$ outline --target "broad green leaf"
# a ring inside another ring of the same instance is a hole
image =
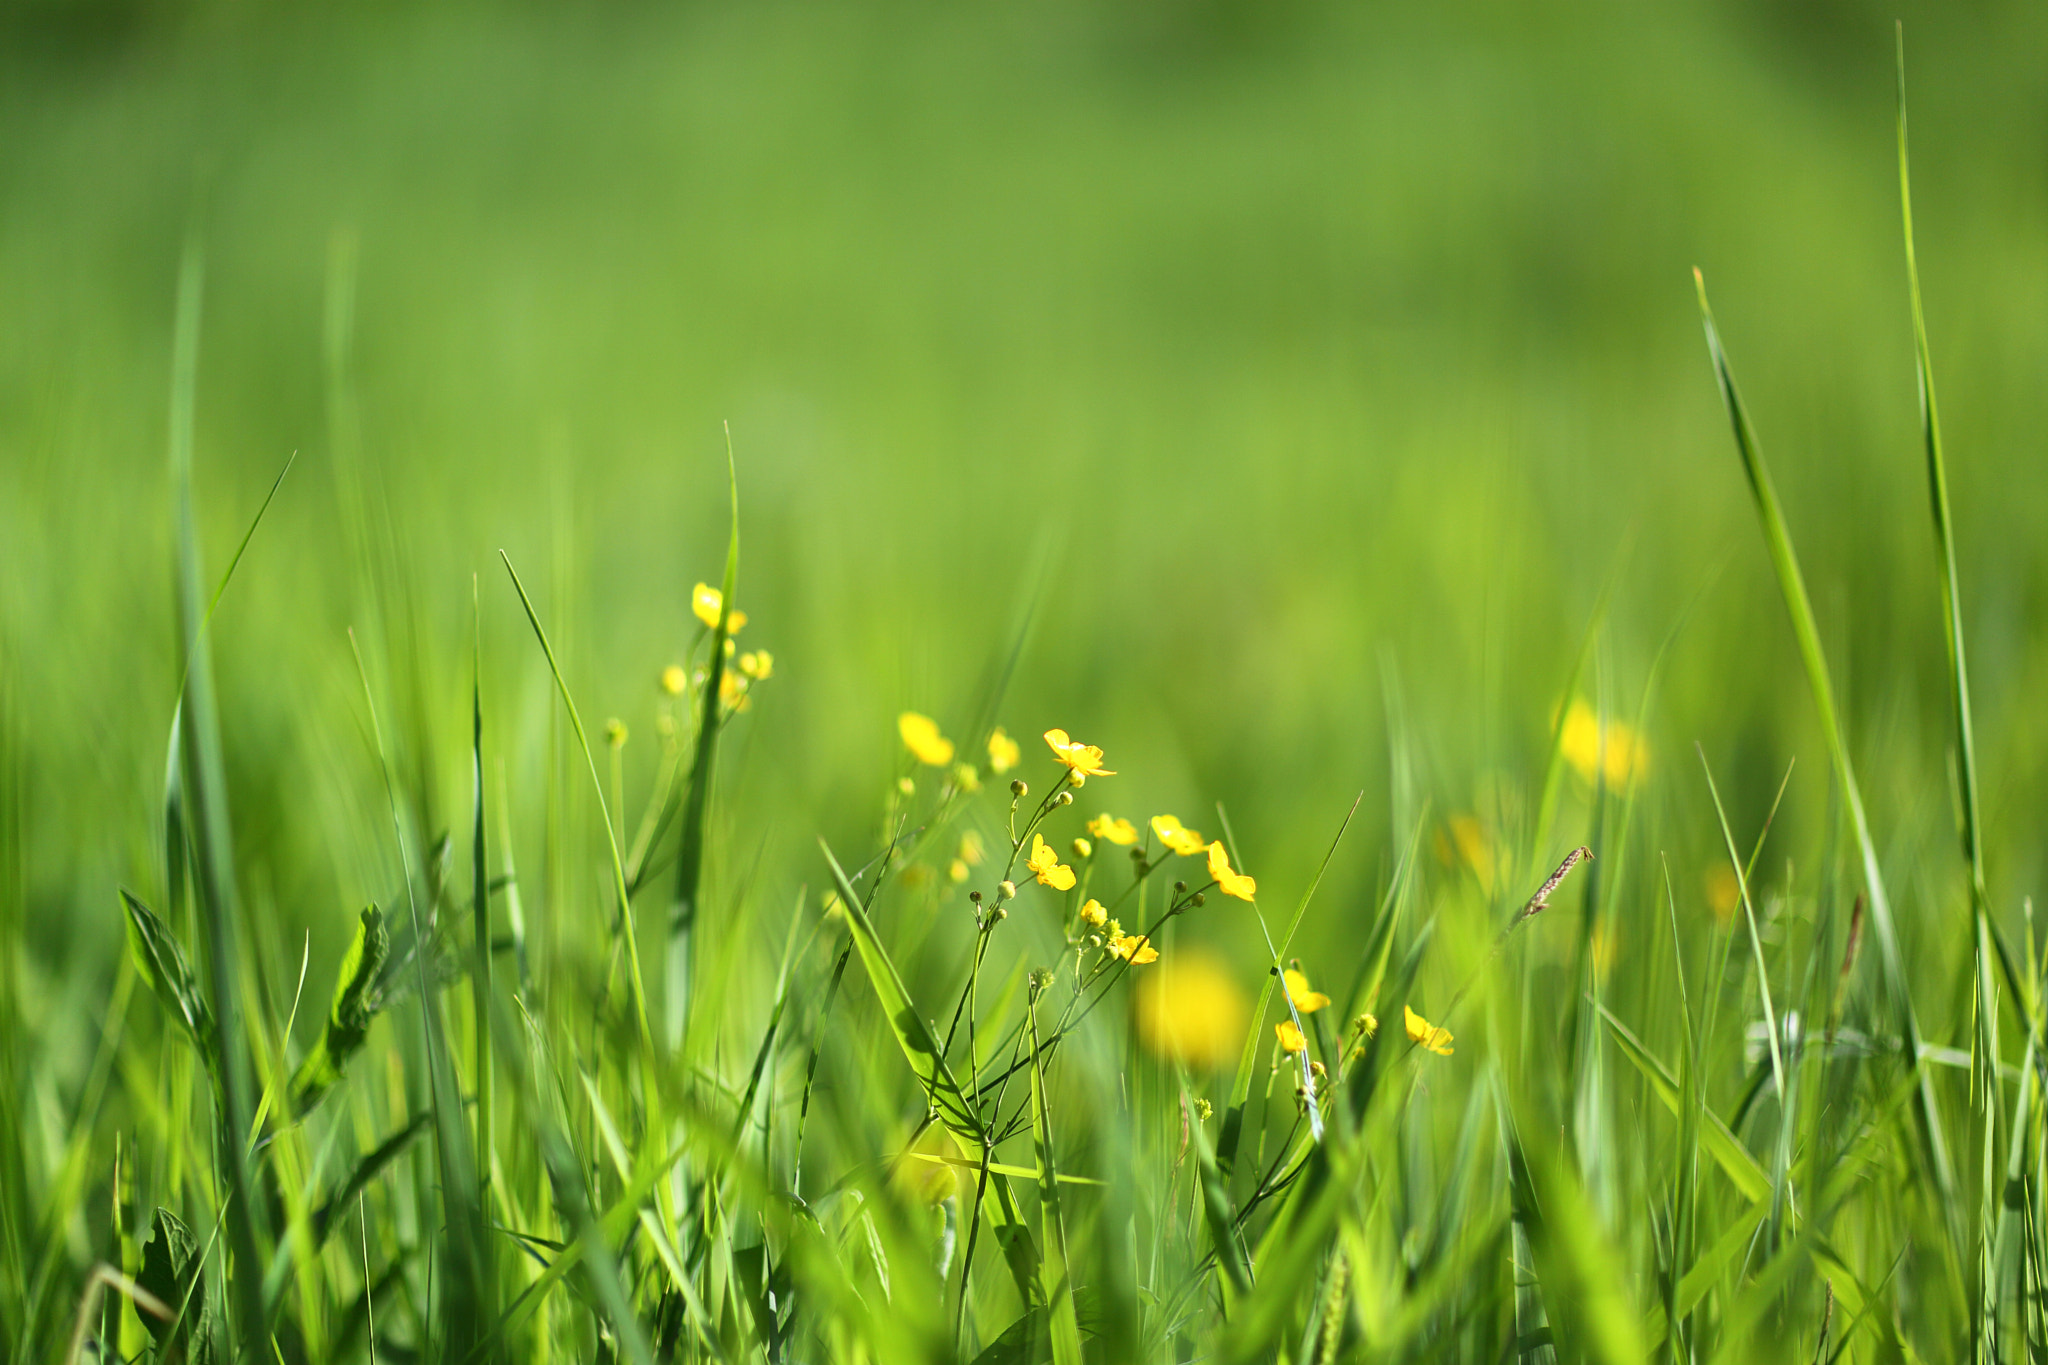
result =
[[[192,1039],[209,1069],[214,1066],[215,1042],[213,1018],[183,948],[167,926],[133,895],[123,889],[120,893],[126,912],[127,942],[139,975],[168,1013]]]
[[[291,1084],[293,1113],[303,1115],[343,1078],[348,1061],[362,1045],[378,1007],[374,989],[389,951],[389,936],[381,910],[374,903],[360,912],[358,925],[337,972],[335,986],[322,1035],[294,1073]]]

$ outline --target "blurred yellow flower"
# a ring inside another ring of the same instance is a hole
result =
[[[722,591],[699,581],[694,587],[692,594],[692,611],[707,628],[716,628],[723,604]],[[730,614],[727,627],[728,635],[737,634],[746,622],[745,612],[734,609]]]
[[[1129,821],[1103,813],[1090,820],[1086,827],[1089,833],[1096,837],[1121,846],[1129,846],[1135,844],[1138,838],[1138,831]]]
[[[659,677],[659,685],[664,692],[672,696],[680,696],[687,686],[687,674],[680,665],[670,665],[663,669]]]
[[[1021,748],[1015,740],[1007,736],[1002,727],[996,727],[987,740],[987,748],[991,770],[997,774],[1002,774],[1017,764],[1021,758]]]
[[[1234,871],[1230,866],[1228,855],[1220,840],[1208,846],[1208,872],[1223,893],[1246,901],[1254,901],[1256,893],[1256,881],[1251,877]]]
[[[1044,738],[1057,760],[1076,774],[1087,777],[1116,775],[1113,771],[1104,769],[1101,765],[1105,756],[1098,746],[1084,745],[1071,741],[1066,731],[1055,728],[1044,732]]]
[[[1164,845],[1175,853],[1184,856],[1192,856],[1203,852],[1208,842],[1197,832],[1182,825],[1178,818],[1170,814],[1154,815],[1150,823],[1153,831]]]
[[[1444,1056],[1452,1055],[1453,1035],[1445,1028],[1435,1026],[1404,1004],[1405,1025],[1408,1038],[1426,1050]]]
[[[1304,973],[1294,969],[1287,969],[1283,974],[1286,990],[1296,1009],[1304,1015],[1313,1013],[1326,1007],[1331,1003],[1330,997],[1312,989]]]
[[[964,763],[954,765],[953,780],[959,790],[971,794],[979,791],[981,786],[979,773],[973,765]]]
[[[1117,933],[1107,941],[1107,950],[1111,955],[1127,960],[1134,966],[1149,964],[1158,960],[1159,954],[1145,936],[1134,936]]]
[[[1741,904],[1741,885],[1734,868],[1726,863],[1717,863],[1709,868],[1705,875],[1705,894],[1710,908],[1720,923],[1724,926],[1731,921]]]
[[[721,702],[733,711],[743,711],[749,708],[748,685],[745,679],[731,672],[723,672],[720,676],[719,690]]]
[[[1472,870],[1483,892],[1491,895],[1494,885],[1497,862],[1493,843],[1484,827],[1476,818],[1467,813],[1452,816],[1449,822],[1449,830],[1458,855]]]
[[[949,880],[955,884],[965,883],[972,873],[968,863],[964,859],[955,858],[949,863],[948,874]]]
[[[1090,926],[1100,928],[1107,920],[1107,911],[1097,899],[1089,898],[1080,909],[1079,914],[1082,921]]]
[[[1619,721],[1602,722],[1589,705],[1576,699],[1566,712],[1560,739],[1561,749],[1566,759],[1583,780],[1590,782],[1603,775],[1607,786],[1624,790],[1643,775],[1648,763],[1647,745],[1631,726]]]
[[[1062,891],[1071,889],[1076,884],[1076,874],[1070,866],[1059,863],[1056,851],[1044,841],[1041,835],[1034,833],[1032,849],[1027,860],[1027,866],[1035,875],[1038,882]]]
[[[907,711],[899,714],[898,727],[903,743],[921,763],[942,768],[952,761],[955,750],[953,742],[942,737],[935,721],[919,713]]]
[[[1378,1019],[1372,1013],[1366,1012],[1355,1017],[1353,1021],[1353,1028],[1364,1033],[1368,1037],[1376,1036],[1378,1025]]]
[[[740,654],[738,658],[738,665],[742,673],[755,680],[765,680],[772,675],[774,663],[772,654],[764,649]]]
[[[1306,1048],[1306,1040],[1300,1029],[1289,1019],[1275,1024],[1275,1031],[1279,1044],[1288,1054],[1302,1053]]]
[[[1179,951],[1155,971],[1139,975],[1132,996],[1133,1015],[1140,1043],[1154,1053],[1204,1070],[1233,1065],[1243,1047],[1249,1021],[1248,1007],[1231,971],[1213,955],[1196,947]]]
[[[985,856],[983,841],[979,833],[973,830],[964,831],[961,837],[957,857],[971,866],[980,866]]]

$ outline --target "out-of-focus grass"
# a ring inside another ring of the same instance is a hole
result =
[[[773,649],[777,675],[724,744],[707,842],[704,1018],[759,1036],[794,895],[822,884],[814,837],[862,861],[899,754],[888,718],[913,705],[964,738],[1014,648],[999,721],[1114,739],[1119,813],[1175,809],[1206,829],[1219,796],[1272,905],[1298,897],[1356,791],[1365,799],[1294,946],[1307,962],[1352,962],[1416,820],[1445,936],[1479,934],[1571,845],[1628,830],[1577,922],[1516,960],[1525,995],[1570,1015],[1574,1141],[1598,1148],[1599,1106],[1634,1084],[1596,1047],[1597,1009],[1570,1003],[1588,962],[1613,964],[1619,1012],[1670,983],[1665,910],[1701,933],[1721,831],[1684,750],[1699,739],[1745,849],[1798,759],[1761,878],[1797,890],[1815,918],[1754,951],[1836,944],[1835,868],[1828,752],[1699,346],[1686,269],[1705,266],[1796,538],[1927,1040],[1971,1040],[1967,871],[1952,836],[1950,687],[1897,224],[1887,13],[1847,4],[1793,23],[1758,5],[1567,14],[1501,5],[1455,19],[1318,5],[703,8],[491,6],[317,14],[218,4],[73,6],[40,0],[0,22],[0,710],[10,983],[36,1028],[39,1121],[60,1130],[90,1075],[123,927],[110,888],[157,884],[165,735],[179,680],[162,453],[177,250],[193,233],[209,261],[195,441],[208,562],[220,566],[289,454],[299,456],[210,628],[250,957],[281,1017],[306,929],[315,1003],[364,903],[391,902],[394,851],[347,628],[355,627],[417,837],[473,831],[471,573],[482,574],[483,787],[541,952],[593,993],[610,989],[603,939],[560,907],[599,902],[614,873],[576,737],[493,554],[518,562],[582,716],[621,718],[620,787],[643,794],[659,772],[657,677],[696,637],[686,589],[718,574],[728,516],[722,420],[731,420],[745,518],[747,645]],[[2039,461],[2047,23],[2023,6],[1913,15],[1919,252],[1942,391],[1961,624],[1970,644],[1988,914],[2012,936],[2043,861],[2024,833],[2047,799]],[[1649,776],[1626,815],[1567,765],[1547,846],[1531,847],[1567,684],[1607,716],[1635,716],[1654,654],[1680,619],[1645,712]],[[968,932],[949,923],[893,951],[913,998],[936,1011]],[[1246,917],[1205,914],[1174,930],[1255,961],[1265,946]],[[1531,1233],[1563,1284],[1597,1282],[1603,1252],[1546,1240]],[[1619,1154],[1561,1194],[1618,1218]],[[1423,978],[1444,1000],[1484,953],[1441,944]],[[1534,1192],[1561,1190],[1555,1134],[1522,1132]],[[1669,1019],[1649,1042],[1668,1063],[1691,1045]],[[476,1017],[446,1043],[467,1073]]]

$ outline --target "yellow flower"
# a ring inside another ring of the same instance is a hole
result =
[[[1208,846],[1208,873],[1224,894],[1248,901],[1255,900],[1256,882],[1252,877],[1234,871],[1230,866],[1228,856],[1220,840]]]
[[[700,582],[694,586],[692,594],[692,611],[707,628],[716,629],[723,604],[722,591]],[[730,614],[727,625],[727,635],[737,634],[747,621],[745,613],[735,609]]]
[[[745,679],[731,672],[723,672],[720,676],[720,699],[723,704],[734,711],[742,711],[747,709],[750,703],[747,693],[748,685]]]
[[[1084,745],[1071,741],[1066,731],[1056,728],[1045,731],[1044,738],[1058,761],[1070,769],[1072,773],[1087,777],[1116,775],[1113,771],[1102,768],[1103,752],[1098,746]]]
[[[1368,1038],[1376,1036],[1378,1025],[1378,1019],[1373,1014],[1367,1012],[1359,1014],[1353,1021],[1353,1028],[1364,1033]]]
[[[1133,965],[1146,965],[1158,960],[1159,954],[1145,936],[1130,936],[1119,933],[1110,939],[1105,947],[1111,955],[1127,960]]]
[[[1138,831],[1129,821],[1103,813],[1088,822],[1086,827],[1089,833],[1096,837],[1121,846],[1134,845],[1138,838]]]
[[[1276,1023],[1275,1030],[1280,1046],[1289,1054],[1302,1053],[1306,1048],[1306,1040],[1302,1032],[1291,1020]]]
[[[738,658],[738,665],[742,673],[755,680],[766,680],[772,675],[774,663],[772,654],[765,650],[742,653]]]
[[[1472,870],[1483,892],[1491,895],[1496,871],[1496,857],[1493,844],[1485,829],[1477,819],[1470,815],[1454,815],[1449,822],[1450,835],[1459,855]]]
[[[1021,758],[1021,748],[1015,740],[1007,736],[1002,727],[996,727],[987,740],[987,749],[991,770],[997,774],[1002,774],[1017,764]]]
[[[1076,875],[1071,867],[1059,863],[1056,851],[1045,843],[1041,835],[1034,833],[1032,850],[1027,860],[1027,866],[1035,875],[1038,882],[1062,891],[1071,889],[1076,884]]]
[[[1231,970],[1214,955],[1193,947],[1177,951],[1173,958],[1160,964],[1156,971],[1138,974],[1132,994],[1132,1010],[1139,1040],[1150,1052],[1206,1070],[1234,1065],[1243,1046],[1248,1021],[1248,1007]]]
[[[936,723],[930,718],[915,712],[906,711],[900,714],[898,720],[899,733],[905,745],[921,763],[942,768],[952,761],[955,750],[953,742],[942,737]]]
[[[671,696],[679,696],[684,692],[687,685],[687,674],[680,665],[670,665],[663,669],[659,678],[660,689]]]
[[[1409,1039],[1432,1053],[1445,1056],[1453,1055],[1453,1035],[1445,1028],[1435,1026],[1404,1004],[1405,1027]]]
[[[1076,837],[1072,842],[1071,846],[1074,856],[1083,859],[1091,858],[1094,850],[1091,841],[1084,837]]]
[[[965,883],[971,874],[969,865],[964,859],[954,858],[949,865],[948,872],[949,880],[955,884]]]
[[[1287,969],[1283,975],[1287,993],[1297,1010],[1304,1015],[1313,1013],[1326,1007],[1331,1003],[1330,997],[1311,988],[1306,975],[1296,969]]]
[[[1708,869],[1705,878],[1705,889],[1709,907],[1723,926],[1729,923],[1741,905],[1741,884],[1734,869],[1726,863],[1718,863]]]
[[[1208,842],[1197,832],[1182,825],[1178,818],[1170,814],[1161,814],[1153,817],[1150,823],[1154,832],[1163,844],[1177,854],[1184,856],[1192,856],[1203,852]]]
[[[1585,702],[1576,699],[1567,710],[1560,736],[1560,745],[1565,758],[1585,781],[1591,782],[1600,775],[1610,788],[1625,789],[1644,774],[1648,761],[1648,747],[1630,725],[1617,721],[1603,722]]]
[[[1090,926],[1100,928],[1107,920],[1107,911],[1097,899],[1089,898],[1082,906],[1079,913],[1081,920]]]
[[[957,857],[971,866],[980,866],[985,856],[983,841],[978,832],[969,830],[962,834]]]

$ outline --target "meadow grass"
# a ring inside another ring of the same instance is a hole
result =
[[[1729,425],[1806,691],[1778,699],[1810,716],[1827,762],[1744,779],[1653,738],[1666,659],[1691,615],[1668,622],[1632,696],[1620,689],[1609,593],[1595,604],[1558,677],[1515,675],[1545,739],[1474,792],[1437,781],[1394,663],[1384,673],[1385,790],[1287,810],[1285,837],[1236,837],[1245,800],[1225,785],[1167,815],[1146,770],[1171,759],[1018,697],[1017,661],[1053,633],[1027,608],[971,693],[841,723],[901,739],[816,841],[772,840],[737,794],[792,673],[832,662],[788,657],[772,612],[743,620],[747,461],[726,450],[723,562],[671,605],[689,633],[657,683],[589,678],[560,608],[567,552],[530,586],[512,553],[467,583],[463,650],[423,645],[445,586],[407,581],[353,449],[353,255],[341,246],[328,276],[328,402],[343,524],[369,584],[351,649],[354,801],[262,789],[270,837],[342,848],[374,892],[294,945],[230,755],[238,720],[215,680],[232,586],[296,475],[286,463],[218,573],[208,573],[193,449],[206,264],[195,238],[180,266],[170,368],[168,495],[178,682],[132,876],[95,894],[127,938],[77,1060],[49,1057],[23,867],[24,703],[4,672],[0,908],[0,1333],[11,1361],[1193,1361],[2024,1360],[2048,1346],[2043,974],[2030,906],[1994,902],[1970,689],[1959,546],[1914,245],[1901,53],[1897,156],[1952,769],[1954,858],[1890,833],[1864,787],[1830,633],[1699,279],[1709,364]],[[589,724],[588,688],[641,698],[632,719]],[[1803,779],[1808,818],[1779,824],[1781,801]],[[1331,870],[1349,869],[1342,909],[1326,908]]]

